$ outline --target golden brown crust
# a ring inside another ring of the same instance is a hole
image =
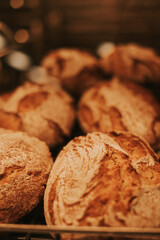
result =
[[[157,155],[153,151],[145,140],[128,132],[122,132],[116,133],[114,132],[109,134],[97,133],[92,133],[82,137],[78,137],[69,142],[66,146],[60,153],[56,160],[55,164],[52,169],[45,192],[44,205],[45,216],[47,224],[51,225],[98,226],[117,226],[140,227],[160,227],[160,208],[158,203],[160,200],[160,166]]]
[[[110,74],[112,74],[119,77],[119,78],[123,78],[132,80],[140,82],[152,81],[153,82],[159,82],[160,80],[160,57],[155,53],[153,49],[145,47],[140,46],[132,43],[125,45],[120,45],[114,48],[114,49],[109,55],[105,56],[105,55],[101,58],[100,63],[101,67],[102,65],[103,70]]]
[[[37,138],[28,136],[25,132],[13,132],[9,130],[0,129],[0,223],[13,223],[15,222],[33,209],[39,202],[43,195],[46,183],[53,163],[49,150],[46,144],[38,139]]]
[[[86,89],[94,84],[98,79],[102,78],[102,73],[96,58],[87,52],[76,49],[71,49],[63,48],[61,49],[53,50],[46,55],[43,59],[42,62],[42,66],[47,69],[49,75],[59,78],[62,85],[65,89],[75,95],[77,94],[79,95]]]
[[[82,129],[86,132],[102,131],[106,133],[112,131],[130,131],[138,134],[146,139],[149,143],[153,145],[158,142],[160,142],[160,106],[151,93],[145,89],[134,83],[128,82],[122,82],[115,78],[110,81],[105,83],[98,84],[87,91],[81,98],[79,103],[78,116]]]
[[[75,116],[75,112],[73,104],[73,99],[59,87],[47,84],[43,85],[34,84],[27,81],[24,85],[20,86],[13,92],[9,94],[0,96],[0,127],[17,131],[19,130],[27,132],[30,136],[35,136],[44,141],[50,146],[54,146],[58,144],[63,142],[65,136],[69,136],[73,125]]]

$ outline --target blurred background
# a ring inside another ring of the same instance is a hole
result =
[[[38,65],[43,55],[51,49],[59,47],[77,47],[87,49],[95,53],[97,46],[106,41],[117,43],[135,42],[147,46],[153,47],[160,53],[160,28],[159,24],[160,20],[160,0],[86,0],[0,0],[0,20],[8,26],[13,33],[14,42],[15,41],[20,44],[25,44],[25,49],[32,57],[34,62]]]

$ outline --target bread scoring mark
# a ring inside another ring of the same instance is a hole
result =
[[[127,127],[125,127],[125,125],[122,120],[122,116],[119,110],[115,107],[112,106],[110,107],[108,112],[109,112],[112,125],[112,129],[118,131],[127,131]]]
[[[92,93],[91,98],[93,101],[97,101],[101,107],[102,106],[103,106],[107,104],[107,102],[104,96],[99,93],[97,89],[98,88],[94,89],[94,91]],[[97,84],[99,90],[100,87],[99,84],[98,86]]]
[[[11,167],[4,168],[6,169],[4,170],[3,174],[0,175],[0,185],[7,184],[11,182],[12,180],[13,179],[21,173],[19,172],[23,172],[25,168],[25,166],[12,165]]]
[[[66,63],[67,59],[64,58],[58,55],[56,55],[56,62],[59,69],[59,74],[62,74],[60,73],[64,70]],[[53,65],[53,67],[54,67],[54,66]]]
[[[57,123],[52,120],[45,119],[48,123],[48,125],[51,131],[52,129],[53,133],[54,145],[56,145],[63,142],[65,137],[66,137],[66,135],[61,128],[58,123]]]
[[[22,99],[20,101],[18,107],[18,112],[23,113],[30,111],[30,110],[38,108],[48,97],[49,93],[47,92],[37,92],[35,93],[29,94]]]
[[[80,106],[79,117],[81,120],[80,119],[81,124],[83,121],[83,125],[92,126],[93,124],[93,118],[91,109],[89,108],[90,107],[84,104],[81,104]],[[87,128],[88,130],[88,127]]]
[[[15,113],[7,112],[6,112],[2,110],[0,110],[0,127],[7,129],[11,129],[16,131],[18,130],[22,130],[23,132],[23,124],[21,119],[19,115]]]

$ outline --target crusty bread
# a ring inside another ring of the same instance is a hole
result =
[[[129,44],[123,45],[119,45],[112,50],[109,54],[102,56],[101,61],[100,59],[100,64],[103,70],[107,72],[108,74],[112,74],[119,77],[119,78],[123,78],[140,82],[144,82],[148,81],[155,82],[160,82],[160,57],[156,54],[154,50],[150,48],[144,47],[131,43]]]
[[[91,133],[86,136],[77,137],[68,143],[58,156],[54,165],[51,171],[45,192],[44,203],[44,209],[46,221],[48,225],[89,226],[114,226],[143,227],[160,227],[160,165],[157,156],[145,140],[128,132],[114,133],[109,134],[99,133]],[[72,235],[68,238],[72,239]]]
[[[87,132],[101,131],[106,133],[112,131],[130,131],[138,134],[143,137],[152,145],[160,141],[160,105],[149,91],[141,87],[135,83],[120,81],[117,77],[107,82],[103,82],[91,88],[84,94],[80,100],[78,113],[79,121],[83,130]]]
[[[15,131],[19,130],[27,132],[29,135],[38,137],[39,139],[44,141],[50,146],[54,146],[58,144],[63,142],[65,136],[69,136],[74,122],[75,116],[75,112],[73,104],[73,99],[64,91],[59,87],[48,84],[44,85],[39,85],[34,83],[26,82],[25,84],[20,86],[11,93],[6,93],[0,96],[0,127],[8,129],[11,129]]]
[[[66,90],[75,95],[79,95],[87,88],[93,85],[98,79],[102,78],[102,73],[98,64],[98,60],[88,52],[76,49],[62,48],[61,49],[53,50],[48,53],[43,59],[41,65],[45,68],[47,69],[49,75],[60,78],[60,83]]]
[[[13,132],[13,133],[9,130],[5,130],[0,132],[0,223],[13,223],[18,221],[22,217],[33,209],[39,202],[43,195],[46,183],[53,163],[48,147],[45,143],[34,137],[29,137],[26,133],[22,132]]]

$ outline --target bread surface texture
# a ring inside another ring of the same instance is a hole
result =
[[[25,132],[12,132],[7,130],[5,131],[0,131],[0,223],[15,223],[22,217],[31,211],[39,202],[42,199],[47,181],[53,162],[48,146],[43,142],[36,138],[28,136]]]
[[[102,78],[102,72],[100,66],[99,68],[98,60],[92,55],[86,51],[81,50],[77,49],[67,48],[60,48],[62,49],[58,49],[50,51],[42,60],[42,61],[41,65],[45,68],[50,76],[53,76],[59,78],[60,83],[66,90],[75,95],[81,95],[82,92],[87,88],[93,85],[98,79]]]
[[[127,132],[105,134],[96,132],[98,133],[90,133],[85,136],[77,137],[68,143],[60,153],[57,158],[50,175],[45,192],[44,203],[45,218],[48,225],[75,226],[108,226],[149,227],[160,227],[160,166],[157,156],[146,141],[140,137]]]
[[[123,45],[119,45],[114,48],[107,54],[102,57],[100,61],[100,64],[104,71],[105,71],[110,74],[112,74],[119,77],[119,78],[123,78],[143,83],[148,81],[149,82],[155,83],[160,82],[160,56],[158,56],[154,50],[150,48],[141,46],[133,43],[128,43],[130,44]]]
[[[91,88],[83,94],[79,102],[78,111],[78,116],[80,124],[85,133],[99,131],[107,133],[113,131],[129,131],[137,134],[143,137],[152,145],[157,144],[160,140],[160,105],[151,93],[137,84],[126,81],[121,82],[118,78],[114,78],[107,82],[103,82],[98,84]]]
[[[49,84],[40,85],[30,82],[26,82],[17,88],[12,92],[4,94],[0,96],[0,127],[17,131],[23,131],[44,141],[50,146],[52,147],[58,144],[62,143],[65,137],[70,135],[72,128],[74,123],[75,115],[74,103],[72,97],[58,86]]]

